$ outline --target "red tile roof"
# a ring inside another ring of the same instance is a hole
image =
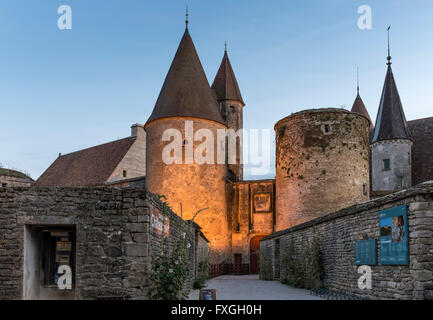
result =
[[[41,176],[35,183],[36,186],[80,187],[91,186],[102,186],[109,178],[119,163],[124,157],[134,142],[135,137],[128,137],[123,139],[100,145],[90,148],[65,155],[59,156],[45,172]]]
[[[374,129],[374,126],[372,122],[368,112],[362,99],[358,93],[351,110],[351,112],[357,113],[362,115],[366,117],[370,122],[370,129]]]

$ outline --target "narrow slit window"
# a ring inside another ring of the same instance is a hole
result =
[[[391,170],[391,168],[390,159],[384,159],[383,162],[383,170],[386,171]]]

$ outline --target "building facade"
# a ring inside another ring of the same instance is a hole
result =
[[[248,264],[250,272],[258,272],[259,261],[257,252],[262,238],[271,234],[386,193],[392,193],[429,180],[433,180],[433,118],[410,121],[406,120],[389,59],[385,82],[376,121],[374,126],[358,91],[351,111],[340,109],[318,109],[301,111],[278,121],[275,126],[276,148],[276,178],[271,180],[247,181],[243,180],[242,149],[243,114],[245,105],[226,49],[211,87],[208,82],[187,26],[152,112],[145,125],[134,125],[131,137],[59,157],[35,183],[39,186],[102,186],[147,188],[151,192],[165,197],[171,208],[185,219],[195,219],[210,243],[211,263]],[[233,140],[227,136],[222,144],[215,141],[204,148],[204,142],[225,130],[238,133]],[[233,141],[236,147],[234,155],[219,159],[217,150],[227,150]]]

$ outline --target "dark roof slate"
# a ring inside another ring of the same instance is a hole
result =
[[[188,30],[186,29],[167,75],[152,113],[147,122],[146,125],[155,120],[172,117],[190,117],[210,120],[225,124],[220,112],[216,99],[210,87],[193,42]]]
[[[238,101],[245,105],[241,95],[239,87],[234,73],[228,56],[227,51],[225,51],[222,61],[211,88],[215,91],[218,101],[229,100],[233,100]]]
[[[415,185],[427,181],[433,181],[433,117],[427,118],[410,121],[408,123],[413,138],[412,155],[412,184]]]
[[[410,131],[406,121],[401,101],[392,70],[391,66],[389,63],[386,76],[376,121],[375,130],[372,143],[383,140],[406,139],[411,139]]]

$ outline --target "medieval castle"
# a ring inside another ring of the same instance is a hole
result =
[[[152,113],[144,125],[133,125],[131,137],[58,157],[36,182],[37,186],[81,187],[86,186],[102,186],[146,188],[155,194],[164,195],[175,212],[182,210],[184,220],[192,219],[197,211],[206,208],[195,220],[209,241],[212,262],[248,263],[252,273],[257,272],[260,241],[265,236],[383,194],[395,192],[433,179],[433,118],[406,121],[393,73],[389,55],[385,82],[375,125],[373,124],[358,92],[351,111],[340,109],[317,109],[301,111],[278,121],[275,126],[276,146],[276,179],[253,181],[243,181],[243,164],[206,164],[188,163],[167,165],[162,160],[163,147],[168,143],[162,141],[163,132],[169,128],[177,129],[185,136],[185,120],[193,121],[194,131],[206,128],[216,134],[218,129],[243,129],[243,110],[245,105],[226,50],[212,86],[209,85],[187,26]],[[184,139],[184,149],[197,147],[199,142]],[[237,149],[237,160],[241,157],[242,147]],[[243,145],[239,138],[238,147]]]

